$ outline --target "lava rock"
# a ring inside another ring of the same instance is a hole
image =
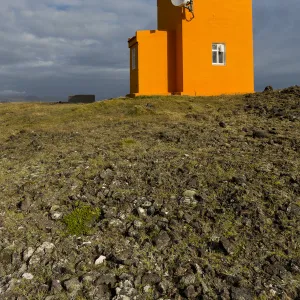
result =
[[[223,128],[226,128],[227,126],[225,122],[221,121],[220,123],[219,121],[219,126]]]
[[[269,85],[270,86],[266,86],[263,92],[272,92],[273,91],[273,87]]]

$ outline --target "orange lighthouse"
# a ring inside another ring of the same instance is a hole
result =
[[[135,36],[128,40],[130,51],[130,96],[147,95],[193,95],[191,96],[249,93],[254,91],[253,28],[252,17],[252,0],[230,0],[226,1],[218,0],[157,0],[158,30],[149,30],[137,31]]]

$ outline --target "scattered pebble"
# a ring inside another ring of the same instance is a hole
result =
[[[106,256],[101,255],[100,257],[96,259],[95,264],[96,265],[98,265],[103,264],[106,259]]]
[[[25,273],[21,276],[25,279],[27,280],[31,280],[35,277],[30,273]]]

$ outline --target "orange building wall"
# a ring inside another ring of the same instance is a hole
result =
[[[146,95],[157,94],[166,95],[171,86],[174,90],[175,86],[175,67],[174,63],[175,59],[175,53],[171,53],[169,45],[171,42],[172,46],[175,42],[175,37],[171,32],[154,30],[152,31],[146,30],[144,31],[138,31],[135,38],[129,45],[130,48],[138,44],[137,67],[136,71],[131,69],[131,83],[134,82],[131,86],[130,94],[134,93]],[[138,73],[138,79],[136,76]],[[172,60],[170,64],[170,60]]]
[[[228,1],[212,0],[206,1],[194,0],[194,6],[195,18],[190,21],[191,15],[186,9],[172,6],[171,0],[158,0],[158,31],[137,31],[135,39],[129,42],[129,48],[136,43],[138,50],[138,69],[130,72],[131,78],[131,94],[137,95],[162,94],[176,93],[190,95],[211,95],[254,92],[253,38],[252,29],[252,0],[232,0]],[[221,66],[212,65],[212,43],[226,43],[226,66]]]
[[[252,0],[238,0],[222,1],[218,0],[202,1],[195,0],[194,4],[195,18],[191,21],[184,20],[182,24],[183,74],[182,73],[183,85],[182,93],[192,95],[208,95],[242,93],[254,92],[254,73],[253,50],[252,15]],[[226,47],[226,66],[218,66],[212,65],[212,43],[225,43]],[[187,11],[187,20],[190,17]]]

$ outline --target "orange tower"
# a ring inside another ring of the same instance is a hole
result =
[[[158,24],[158,30],[149,30],[137,31],[135,36],[128,40],[130,51],[130,96],[147,95],[191,95],[195,96],[246,93],[254,92],[253,28],[252,17],[252,0],[193,0],[193,14],[185,7],[174,6],[170,0],[157,0]],[[183,1],[189,4],[187,0]]]

